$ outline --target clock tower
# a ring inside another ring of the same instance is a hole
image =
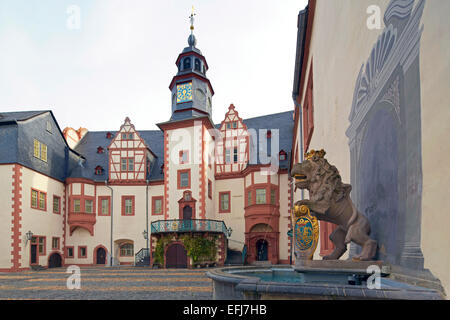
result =
[[[207,116],[212,117],[212,97],[214,93],[212,86],[206,75],[208,69],[208,65],[205,58],[196,46],[197,41],[194,32],[194,12],[191,13],[190,19],[191,25],[190,27],[191,33],[188,38],[188,47],[184,48],[177,58],[176,63],[178,70],[177,74],[173,78],[169,86],[171,91],[172,115],[170,120],[174,121]]]

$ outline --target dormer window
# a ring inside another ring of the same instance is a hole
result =
[[[192,58],[188,57],[184,59],[183,64],[183,69],[191,69],[191,59]]]
[[[271,130],[268,130],[267,133],[266,137],[269,138],[271,138],[271,133],[272,135]]]
[[[52,126],[50,121],[47,121],[46,126],[46,128],[47,132],[52,133]]]
[[[103,153],[104,151],[103,147],[99,146],[98,145],[97,152],[98,153],[100,154]]]
[[[201,72],[201,65],[200,60],[196,58],[195,60],[195,64],[194,67],[195,71],[197,71]]]
[[[110,139],[114,136],[113,135],[111,132],[107,132],[106,134],[106,138],[109,139]]]
[[[95,169],[95,175],[101,175],[103,172],[103,168],[101,166],[97,166]]]
[[[279,160],[281,161],[285,161],[287,158],[287,153],[283,150],[281,150],[279,154]]]

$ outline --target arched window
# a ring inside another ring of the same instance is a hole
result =
[[[195,64],[194,67],[195,71],[197,71],[201,72],[201,65],[200,60],[196,58],[195,60]]]
[[[190,69],[191,67],[191,59],[192,58],[188,57],[184,59],[183,64],[183,69]]]

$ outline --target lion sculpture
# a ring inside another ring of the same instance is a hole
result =
[[[330,255],[322,257],[325,260],[337,260],[346,252],[348,243],[352,241],[362,247],[361,253],[353,257],[353,260],[357,260],[364,261],[371,260],[375,257],[377,246],[377,242],[369,237],[370,231],[370,225],[368,219],[357,210],[350,197],[351,185],[347,184],[343,184],[339,173],[335,166],[330,165],[328,161],[324,158],[325,154],[324,150],[316,151],[312,150],[305,155],[305,161],[294,165],[290,175],[295,179],[295,184],[296,188],[305,189],[309,191],[310,199],[298,201],[295,206],[306,205],[318,219],[339,225],[330,236],[330,240],[334,243],[335,247],[334,251]]]

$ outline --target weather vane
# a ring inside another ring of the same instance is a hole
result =
[[[190,18],[191,27],[190,25],[191,34],[193,34],[194,26],[194,17],[196,14],[194,12],[194,6],[192,6],[192,12],[189,18]]]

